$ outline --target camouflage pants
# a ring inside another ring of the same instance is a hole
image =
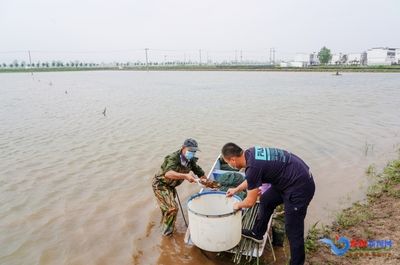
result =
[[[176,219],[178,211],[178,206],[175,200],[176,194],[176,189],[166,186],[156,185],[158,186],[153,185],[153,190],[160,208],[162,213],[161,226],[162,224],[162,234],[166,236],[172,234],[174,229]]]

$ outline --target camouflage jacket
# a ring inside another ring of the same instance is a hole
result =
[[[192,170],[198,177],[204,176],[205,173],[201,167],[197,165],[197,158],[190,160],[187,164],[187,166],[182,165],[181,160],[181,150],[179,150],[165,157],[164,161],[159,172],[154,176],[152,185],[155,189],[158,186],[169,186],[170,188],[174,188],[182,183],[185,180],[179,179],[170,179],[165,177],[165,173],[171,170],[175,171],[179,173],[188,173]]]

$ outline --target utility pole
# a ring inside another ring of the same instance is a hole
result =
[[[32,69],[33,68],[32,65],[31,55],[29,50],[28,49],[29,60],[30,68]],[[34,79],[33,75],[33,71],[31,69],[31,73],[32,79]]]
[[[30,67],[32,67],[31,55],[29,50],[28,49],[29,61]]]
[[[148,65],[148,52],[149,48],[145,48],[145,52],[146,62],[146,70],[148,71],[149,70]]]
[[[269,56],[270,63],[271,65],[275,64],[275,48],[270,48],[270,58]]]
[[[236,65],[238,61],[237,54],[237,50],[235,50],[235,63]]]
[[[272,49],[274,48],[270,48],[269,59],[270,65],[272,65]]]
[[[199,65],[203,64],[202,63],[201,50],[200,48],[199,50]]]
[[[275,48],[273,48],[272,52],[273,52],[272,56],[273,55],[272,59],[273,57],[273,64],[275,64]]]

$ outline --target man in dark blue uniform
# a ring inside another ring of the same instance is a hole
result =
[[[247,196],[245,200],[234,205],[234,209],[249,208],[255,204],[259,193],[259,187],[264,183],[270,183],[271,187],[260,196],[260,210],[254,226],[252,230],[242,230],[242,236],[249,238],[257,242],[261,242],[266,231],[268,222],[275,208],[284,202],[285,210],[285,229],[289,240],[291,257],[290,265],[304,264],[305,259],[304,238],[304,221],[307,211],[308,206],[313,197],[315,190],[315,186],[313,178],[308,166],[297,156],[287,151],[275,148],[263,147],[254,147],[244,150],[234,143],[226,143],[222,149],[222,157],[232,168],[245,168],[246,180],[241,183],[238,187],[227,190],[227,196],[231,196],[236,193],[246,189],[248,190]]]

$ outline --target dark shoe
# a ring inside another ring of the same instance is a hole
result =
[[[259,244],[263,242],[263,236],[259,236],[254,233],[250,230],[246,229],[242,229],[242,236],[244,237],[252,240]]]

